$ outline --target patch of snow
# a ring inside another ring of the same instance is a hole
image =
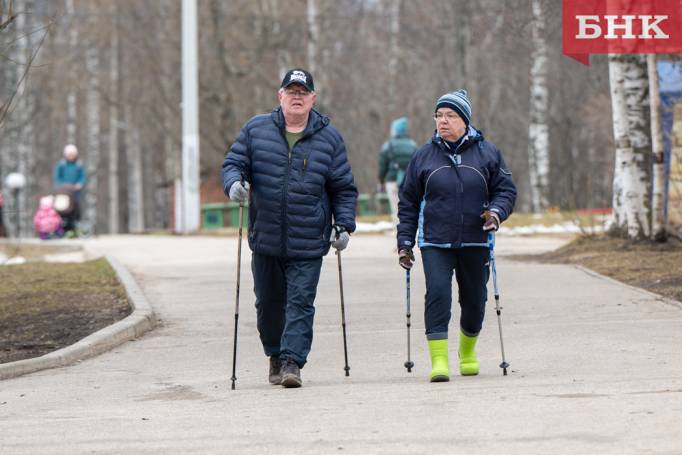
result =
[[[86,254],[82,251],[75,251],[75,252],[52,254],[44,255],[45,262],[60,263],[81,263],[86,261]]]
[[[360,222],[356,223],[356,232],[378,232],[389,231],[394,228],[393,223],[389,221],[381,221],[374,223],[364,223]]]
[[[511,228],[503,226],[499,229],[498,234],[501,235],[522,235],[545,234],[572,234],[589,233],[594,234],[604,232],[604,228],[598,225],[592,226],[584,226],[582,227],[572,222],[564,222],[566,223],[557,224],[550,226],[546,226],[538,224],[526,226],[513,227]]]
[[[4,262],[4,265],[14,265],[23,264],[27,262],[25,258],[21,256],[15,256],[8,259]]]
[[[573,234],[588,233],[595,234],[604,232],[604,227],[598,224],[592,226],[586,225],[582,227],[573,222],[570,221],[549,226],[538,224],[515,227],[507,227],[503,225],[498,232],[499,235],[507,235],[511,236],[516,235],[551,234]],[[392,231],[394,225],[388,221],[380,221],[375,223],[357,223],[356,232],[364,232],[366,233]]]

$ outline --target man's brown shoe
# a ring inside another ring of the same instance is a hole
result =
[[[270,384],[275,385],[280,385],[282,381],[282,362],[278,357],[272,356],[269,360],[269,380]]]
[[[281,384],[286,388],[297,388],[302,386],[302,381],[300,375],[300,368],[293,359],[287,359],[283,361],[282,370]]]

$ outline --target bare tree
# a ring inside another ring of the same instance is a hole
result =
[[[276,91],[285,70],[299,65],[313,70],[318,90],[317,107],[343,132],[358,187],[366,192],[375,188],[377,155],[394,117],[408,116],[414,138],[421,144],[432,136],[434,101],[445,92],[458,88],[468,89],[474,105],[473,125],[502,149],[519,189],[519,207],[531,209],[530,140],[531,123],[547,125],[542,131],[553,138],[549,155],[548,201],[563,208],[606,205],[611,198],[611,186],[604,183],[615,169],[612,154],[603,153],[613,142],[611,127],[604,128],[604,113],[610,109],[608,82],[601,74],[608,62],[598,58],[589,72],[561,57],[561,16],[553,2],[543,1],[545,51],[544,82],[547,103],[535,111],[546,113],[543,122],[535,119],[529,93],[536,91],[530,71],[537,46],[533,46],[533,10],[500,0],[406,2],[399,0],[293,0],[285,6],[277,0],[207,0],[198,3],[199,24],[201,176],[203,201],[223,201],[217,169],[242,125],[253,115],[270,111],[277,103]],[[88,190],[97,190],[97,197],[86,196],[87,217],[97,214],[98,231],[117,232],[171,224],[174,180],[179,177],[180,127],[180,78],[179,3],[170,1],[34,0],[30,3],[60,18],[36,64],[25,93],[33,98],[28,107],[13,101],[11,121],[0,136],[0,174],[16,164],[18,136],[11,131],[21,131],[18,110],[35,130],[27,148],[36,168],[29,201],[51,188],[48,176],[66,141],[75,141],[81,149],[92,178]],[[16,65],[4,59],[0,69],[3,102],[18,85]],[[1,34],[3,44],[17,37],[14,21]],[[585,121],[600,127],[581,128]]]
[[[616,144],[616,164],[614,178],[613,214],[611,228],[612,232],[625,232],[630,239],[649,238],[651,214],[649,202],[649,175],[651,151],[649,120],[648,84],[646,62],[643,57],[628,55],[618,55],[612,54],[609,59],[614,126],[614,133]]]
[[[108,204],[109,233],[118,234],[120,227],[119,214],[120,210],[119,203],[119,139],[119,84],[119,38],[118,7],[114,2],[109,5],[112,21],[109,56],[110,60],[109,69],[109,99],[107,116],[109,120],[108,133]]]
[[[16,14],[14,10],[14,0],[0,0],[0,33],[12,23],[16,17]]]
[[[530,185],[532,210],[536,213],[541,212],[549,206],[548,193],[550,168],[548,110],[548,103],[549,91],[547,85],[547,48],[545,40],[545,19],[541,0],[532,0],[533,19],[531,23],[532,33],[532,44],[530,81],[531,85],[529,139]]]
[[[665,186],[664,167],[663,135],[660,112],[661,107],[657,66],[657,59],[655,54],[651,54],[647,56],[647,64],[649,84],[649,95],[651,106],[651,138],[653,166],[652,177],[652,194],[651,211],[652,215],[651,224],[652,228],[651,232],[652,240],[661,241],[665,240],[667,236],[664,215],[664,206],[663,202]]]

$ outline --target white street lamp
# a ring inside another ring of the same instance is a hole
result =
[[[25,186],[26,182],[25,176],[20,173],[14,172],[8,174],[5,179],[5,184],[9,189],[14,191],[22,189]]]
[[[16,237],[20,237],[21,233],[21,226],[19,204],[19,191],[25,187],[26,183],[26,179],[24,175],[18,172],[8,173],[5,179],[5,186],[9,188],[11,191],[13,198],[15,217],[15,226],[16,230],[15,233]]]

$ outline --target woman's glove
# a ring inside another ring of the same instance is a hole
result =
[[[399,252],[399,262],[400,266],[407,270],[411,269],[415,260],[415,257],[413,253],[412,249],[401,249]]]
[[[482,229],[485,231],[496,231],[499,229],[500,223],[499,217],[496,213],[489,210],[485,210],[481,215],[481,219],[482,217],[485,221]]]

